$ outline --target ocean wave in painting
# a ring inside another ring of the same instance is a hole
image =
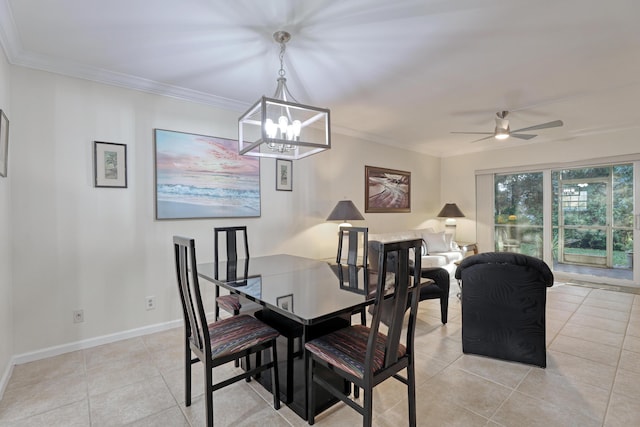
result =
[[[209,206],[245,206],[258,212],[260,208],[260,195],[259,190],[250,190],[227,188],[209,188],[175,184],[160,184],[157,188],[158,201],[166,201],[179,202]]]

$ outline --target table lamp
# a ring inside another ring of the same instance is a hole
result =
[[[458,207],[455,203],[446,203],[437,216],[442,218],[446,218],[445,223],[445,232],[448,232],[452,234],[455,240],[456,224],[456,218],[465,217],[465,216]]]
[[[328,217],[326,221],[343,221],[339,226],[350,226],[352,225],[346,221],[355,220],[364,220],[364,218],[351,200],[343,200],[338,202]]]

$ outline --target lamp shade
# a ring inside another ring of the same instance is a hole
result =
[[[465,216],[457,206],[455,203],[446,203],[437,216],[439,217],[450,218],[456,218],[465,217]]]
[[[339,220],[345,222],[351,220],[364,220],[364,218],[358,210],[351,200],[343,200],[338,202],[328,217],[326,221],[334,221]]]

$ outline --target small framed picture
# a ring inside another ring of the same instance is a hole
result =
[[[0,110],[0,176],[7,177],[8,163],[8,150],[9,128],[9,121],[3,110]]]
[[[292,161],[290,160],[276,159],[276,190],[281,191],[292,191]]]
[[[127,152],[126,145],[122,144],[94,141],[94,187],[117,188],[127,188]]]
[[[289,294],[279,297],[277,297],[276,302],[277,302],[277,306],[283,310],[291,312],[293,312],[293,294]]]

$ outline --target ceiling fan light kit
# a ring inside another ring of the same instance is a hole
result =
[[[331,148],[330,137],[330,110],[301,104],[292,96],[287,87],[283,63],[286,44],[292,37],[287,31],[278,31],[273,34],[274,40],[280,44],[280,67],[275,94],[271,98],[263,96],[238,119],[238,133],[239,153],[244,155],[295,160],[309,156]]]
[[[512,131],[510,130],[508,116],[509,112],[505,110],[496,113],[496,126],[494,132],[450,132],[454,134],[467,134],[490,135],[470,142],[472,143],[494,138],[500,140],[504,140],[512,137],[525,140],[530,140],[538,135],[532,134],[523,134],[517,132],[523,132],[563,126],[563,122],[561,120],[557,120]]]

